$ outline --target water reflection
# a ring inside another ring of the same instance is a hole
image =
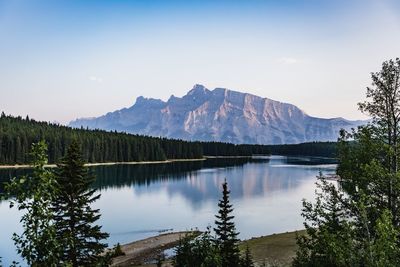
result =
[[[19,177],[23,175],[28,175],[33,171],[29,169],[25,169],[21,168],[23,169],[0,169],[0,193],[4,192],[4,183],[9,181],[11,178],[15,177]]]
[[[225,168],[240,166],[250,162],[266,163],[270,160],[267,158],[251,159],[253,158],[219,158],[217,159],[210,159],[202,161],[194,161],[176,162],[164,164],[123,165],[101,166],[92,167],[91,169],[96,176],[96,180],[93,186],[100,189],[115,188],[134,185],[137,186],[149,186],[160,182],[181,180],[188,176],[192,175],[199,170],[208,171],[208,169]]]
[[[99,208],[102,214],[99,223],[103,226],[103,230],[110,233],[109,244],[124,243],[154,235],[158,230],[166,229],[183,230],[197,227],[203,229],[214,222],[214,216],[218,209],[217,202],[220,197],[222,181],[226,178],[228,182],[234,211],[236,225],[242,239],[279,232],[288,231],[302,228],[303,220],[300,215],[302,198],[306,198],[310,200],[314,198],[315,183],[318,172],[334,172],[335,166],[328,162],[305,158],[274,157],[269,158],[211,159],[206,161],[188,162],[180,162],[165,164],[99,166],[89,169],[98,177],[93,185],[101,191],[102,197],[94,204],[94,208]],[[21,214],[15,209],[9,210],[7,202],[3,201],[0,205],[0,253],[6,265],[13,260],[18,259],[11,238],[12,233],[21,231],[19,220]],[[7,181],[11,177],[27,174],[31,170],[0,170],[0,181]]]
[[[131,188],[137,196],[165,191],[170,198],[176,195],[182,196],[195,210],[208,201],[215,201],[220,198],[221,185],[226,178],[231,192],[231,199],[245,199],[260,196],[266,196],[276,191],[288,191],[300,186],[303,180],[316,175],[320,170],[332,171],[336,165],[329,164],[334,160],[324,158],[286,157],[274,156],[272,157],[238,158],[215,158],[199,161],[176,162],[164,164],[122,165],[101,166],[91,167],[90,171],[97,177],[92,186],[102,191],[109,190],[117,190],[123,188]],[[12,177],[31,174],[31,169],[1,169],[0,174],[0,192],[2,192],[5,183]]]
[[[327,170],[335,167],[332,165],[325,165],[315,159],[308,161],[308,165],[295,164],[304,162],[300,158],[290,159],[283,157],[273,157],[270,163],[270,158],[242,159],[211,159],[200,162],[183,162],[168,164],[144,165],[100,166],[93,169],[97,177],[94,186],[101,189],[131,187],[136,196],[165,191],[170,198],[176,195],[183,197],[194,209],[198,209],[202,204],[219,199],[223,180],[227,179],[231,193],[231,200],[253,198],[259,196],[267,196],[275,191],[288,191],[300,186],[303,180],[316,175],[319,170]],[[291,167],[283,170],[277,167]]]

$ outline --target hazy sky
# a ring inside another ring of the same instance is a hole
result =
[[[379,71],[382,61],[400,56],[400,1],[368,0],[353,1],[349,0],[259,1],[246,0],[152,1],[73,1],[0,0],[0,109],[8,114],[30,116],[40,120],[66,122],[79,117],[96,116],[125,107],[131,106],[139,95],[167,100],[171,94],[182,96],[198,82],[211,89],[219,86],[295,104],[312,116],[331,117],[341,116],[352,119],[363,118],[355,104],[364,99],[365,87],[370,85],[370,71]]]

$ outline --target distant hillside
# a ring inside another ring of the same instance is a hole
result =
[[[115,130],[138,134],[188,140],[227,142],[241,144],[289,144],[318,141],[336,141],[341,128],[348,130],[365,122],[361,121],[352,121],[340,118],[323,119],[309,116],[296,106],[249,94],[221,88],[217,88],[211,91],[201,85],[196,85],[186,95],[181,98],[173,96],[166,102],[156,99],[149,99],[142,97],[138,97],[135,104],[131,107],[108,113],[103,116],[96,118],[80,119],[70,122],[70,126],[79,128],[83,126],[92,129],[101,129],[111,131]]]

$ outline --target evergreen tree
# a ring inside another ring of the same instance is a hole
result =
[[[32,164],[34,168],[32,175],[13,178],[10,182],[6,184],[6,191],[10,200],[10,208],[16,204],[19,210],[26,210],[21,219],[23,230],[22,235],[13,234],[13,239],[17,247],[17,251],[26,261],[31,266],[58,266],[58,252],[60,245],[56,239],[56,234],[55,230],[51,205],[56,193],[56,182],[53,173],[43,167],[47,162],[47,145],[43,140],[33,145],[31,150]]]
[[[57,163],[65,153],[72,140],[76,139],[81,142],[82,155],[84,160],[88,162],[155,161],[159,161],[169,159],[201,159],[204,155],[211,156],[250,156],[253,154],[269,154],[268,146],[260,145],[240,145],[216,142],[192,142],[180,140],[152,137],[118,132],[114,131],[110,132],[96,129],[92,130],[82,128],[78,129],[68,127],[57,124],[36,121],[30,118],[15,117],[3,114],[0,118],[0,164],[24,164],[29,163],[25,152],[29,150],[29,145],[44,139],[48,145],[48,157],[49,163]]]
[[[254,267],[253,259],[248,245],[247,243],[245,253],[241,260],[241,267]]]
[[[99,260],[99,254],[106,248],[106,244],[100,242],[109,236],[101,231],[101,227],[94,224],[100,218],[99,209],[92,209],[90,205],[101,197],[95,190],[89,188],[95,177],[88,174],[88,169],[84,167],[79,144],[75,140],[68,149],[66,155],[58,166],[56,176],[58,184],[58,193],[56,198],[53,203],[53,208],[55,215],[55,224],[57,232],[57,238],[61,241],[63,248],[61,258],[61,262],[70,264],[74,267],[81,266],[94,266]]]
[[[242,259],[240,256],[237,236],[237,234],[233,220],[235,217],[230,214],[234,211],[229,201],[229,193],[226,180],[223,184],[223,194],[222,198],[219,202],[219,211],[216,216],[217,220],[215,222],[216,226],[214,230],[216,233],[216,237],[212,237],[210,231],[210,227],[198,237],[191,235],[180,239],[179,243],[175,250],[175,255],[173,263],[173,266],[178,267],[252,267],[254,266],[248,246]]]
[[[233,209],[230,203],[229,197],[230,191],[229,192],[228,187],[226,179],[222,185],[223,188],[222,193],[223,195],[218,204],[219,210],[215,222],[216,226],[214,230],[216,234],[216,243],[220,253],[222,267],[232,267],[239,266],[240,262],[238,242],[239,242],[238,235],[236,231],[234,221],[233,223],[234,216],[232,215]]]

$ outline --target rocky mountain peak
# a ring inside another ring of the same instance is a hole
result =
[[[146,98],[142,96],[140,96],[136,98],[136,102],[135,102],[134,106],[144,106],[148,105],[155,106],[161,106],[165,104],[166,103],[159,99],[150,98]]]
[[[138,97],[135,104],[131,108],[119,110],[94,119],[80,119],[69,123],[73,127],[86,127],[122,131],[139,134],[188,140],[215,141],[238,143],[273,144],[295,143],[315,141],[336,141],[341,127],[348,130],[363,123],[362,121],[350,121],[342,119],[324,119],[309,116],[296,106],[262,97],[222,88],[216,88],[211,91],[201,84],[196,84],[184,97],[171,96],[167,103],[157,99]]]
[[[191,98],[191,99],[195,98],[199,98],[203,99],[207,97],[212,92],[209,90],[204,86],[200,84],[197,84],[193,86],[193,88],[182,98]]]
[[[209,92],[211,92],[203,85],[199,84],[195,84],[191,90],[186,94],[188,95],[203,94]]]

